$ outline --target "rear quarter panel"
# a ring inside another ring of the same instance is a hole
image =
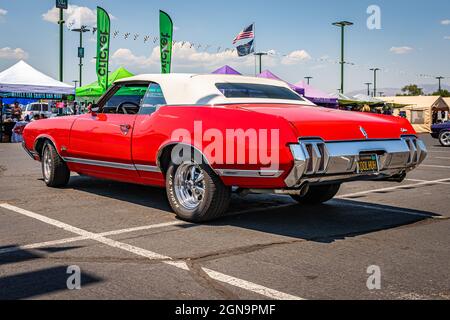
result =
[[[155,113],[151,115],[139,115],[136,121],[133,134],[132,151],[133,159],[136,164],[151,165],[156,165],[158,152],[161,148],[172,143],[181,142],[182,138],[174,133],[181,129],[189,132],[192,139],[191,144],[204,153],[211,141],[205,141],[205,132],[212,129],[221,132],[224,138],[222,144],[222,150],[226,150],[227,144],[234,143],[234,155],[232,163],[228,163],[225,158],[223,163],[218,163],[210,158],[206,159],[214,169],[262,170],[269,167],[261,164],[258,157],[258,163],[252,164],[248,162],[250,152],[258,152],[258,145],[251,144],[247,141],[245,145],[245,164],[238,163],[237,154],[238,145],[236,139],[227,139],[226,131],[238,129],[247,130],[255,130],[266,129],[269,135],[266,140],[270,145],[271,139],[271,130],[277,130],[279,137],[276,147],[279,154],[278,168],[285,171],[284,175],[278,178],[241,178],[221,177],[227,185],[236,185],[244,187],[284,187],[284,179],[293,164],[293,159],[287,144],[296,143],[298,138],[289,122],[277,116],[262,114],[246,110],[209,106],[167,106],[161,108]]]

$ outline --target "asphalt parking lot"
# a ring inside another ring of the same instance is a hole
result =
[[[66,189],[48,189],[41,179],[40,164],[31,160],[18,144],[0,144],[0,299],[450,299],[450,148],[442,148],[438,142],[425,135],[429,156],[423,165],[408,175],[404,182],[361,182],[344,185],[336,199],[317,207],[299,206],[285,196],[250,196],[243,198],[234,195],[230,212],[227,216],[213,223],[197,225],[177,220],[167,204],[164,190],[88,178],[74,175]],[[67,290],[67,267],[76,265],[81,269],[81,290]],[[381,290],[368,290],[366,283],[368,278],[367,267],[377,265],[381,271]]]

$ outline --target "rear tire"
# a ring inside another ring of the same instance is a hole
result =
[[[310,186],[310,187],[305,196],[291,195],[293,199],[302,204],[307,204],[311,205],[324,203],[332,199],[338,192],[340,188],[340,184],[331,184],[329,185]]]
[[[231,195],[231,188],[227,187],[206,163],[198,164],[192,159],[177,165],[171,162],[166,173],[166,189],[168,200],[172,208],[179,218],[191,222],[204,222],[216,219],[225,213],[229,206]]]
[[[42,163],[42,169],[43,177],[45,182],[48,187],[59,188],[64,187],[67,185],[70,178],[70,171],[65,163],[61,157],[60,157],[52,143],[46,142],[43,147],[41,163]]]
[[[450,131],[443,131],[445,132],[441,132],[439,136],[439,142],[440,142],[442,146],[449,147],[450,145]]]

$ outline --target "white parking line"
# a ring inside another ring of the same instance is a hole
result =
[[[430,180],[428,180],[412,179],[406,179],[407,181],[418,182],[426,182]],[[450,182],[436,182],[436,184],[450,185]]]
[[[166,256],[141,248],[104,237],[100,234],[93,233],[73,226],[57,220],[5,203],[2,203],[0,207],[40,221],[59,228],[79,235],[80,237],[75,238],[82,240],[87,239],[96,241],[106,245],[132,253],[152,260],[156,259],[163,260],[161,262],[183,270],[189,270],[189,268],[184,261],[175,261],[170,257]],[[208,269],[203,269],[208,275],[211,274],[211,278],[224,282],[236,287],[242,288],[267,297],[273,299],[302,300],[302,298],[284,293],[237,278],[233,277]],[[108,234],[116,234],[113,230]],[[74,238],[69,238],[73,240]]]
[[[433,165],[425,165],[423,164],[418,168],[423,167],[438,168],[450,169],[450,166]]]
[[[26,245],[0,249],[0,254],[8,253],[25,250],[32,249],[37,249],[71,243],[80,241],[84,240],[88,240],[91,238],[84,236],[80,236],[76,237],[68,238],[58,240],[43,242],[35,243]],[[163,223],[131,228],[115,230],[101,233],[98,234],[105,237],[107,236],[118,235],[140,231],[147,230],[172,226],[191,225],[192,224],[180,221],[173,221],[171,222]]]
[[[438,184],[442,182],[446,182],[450,181],[450,178],[445,178],[447,179],[442,179],[430,181],[426,181],[420,182],[413,184],[401,185],[393,187],[389,187],[385,188],[375,189],[364,191],[354,193],[346,194],[334,197],[338,199],[342,199],[349,198],[364,195],[374,193],[388,191],[400,189],[409,188],[428,185]]]
[[[306,300],[296,296],[291,295],[272,289],[263,286],[247,281],[237,278],[218,272],[205,268],[201,268],[211,278],[221,282],[229,284],[233,286],[257,293],[276,300]]]

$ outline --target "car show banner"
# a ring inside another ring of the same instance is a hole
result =
[[[161,64],[161,73],[165,74],[171,72],[171,65],[173,37],[173,24],[172,20],[168,14],[160,10],[160,20],[159,18],[160,26],[160,42]]]
[[[107,12],[101,7],[97,7],[97,49],[96,66],[96,70],[98,78],[98,82],[105,92],[108,86],[109,58],[110,36],[110,18]]]

